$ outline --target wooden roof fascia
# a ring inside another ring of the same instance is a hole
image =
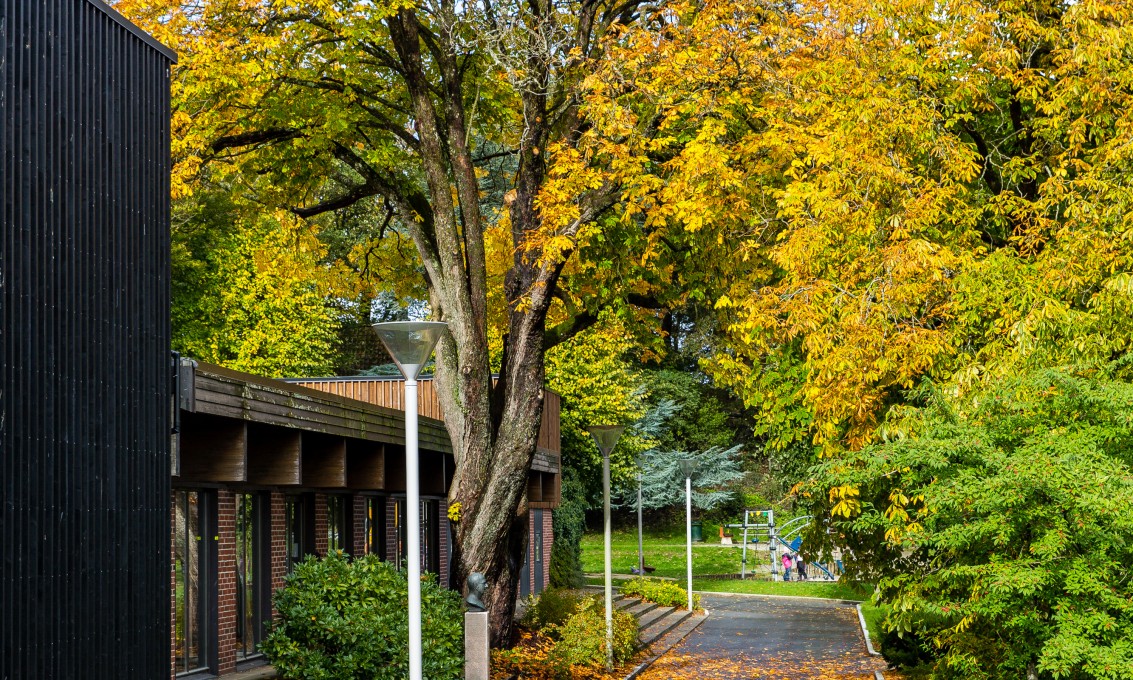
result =
[[[404,413],[400,410],[383,407],[313,389],[236,371],[198,361],[194,373],[194,412],[384,443],[405,445]],[[429,417],[419,417],[419,440],[422,448],[452,454],[452,446],[443,422]]]

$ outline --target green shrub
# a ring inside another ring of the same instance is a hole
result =
[[[580,543],[585,529],[585,510],[587,503],[585,488],[574,472],[568,467],[563,472],[561,487],[561,505],[553,511],[554,531],[549,568],[550,583],[553,587],[564,588],[580,588],[586,583],[582,567]]]
[[[638,577],[625,582],[621,587],[622,594],[631,597],[638,597],[650,602],[665,606],[681,608],[687,608],[688,598],[688,592],[674,582],[660,579]],[[694,594],[693,599],[694,608],[699,608],[700,595]]]
[[[261,648],[283,678],[297,680],[401,679],[408,675],[408,648],[407,583],[404,573],[370,555],[351,561],[336,551],[322,560],[311,557],[297,565],[273,599],[278,613],[271,632]],[[441,587],[432,576],[422,582],[423,676],[433,679],[463,678],[463,641],[461,600],[457,593]]]
[[[604,602],[600,596],[584,598],[579,604],[577,611],[571,615],[564,625],[557,627],[559,640],[551,654],[556,661],[573,665],[591,666],[604,664],[606,659],[605,634],[606,627]],[[635,616],[615,608],[613,614],[613,653],[615,664],[630,660],[637,648],[638,622]]]
[[[537,597],[531,598],[521,621],[521,626],[533,632],[542,632],[557,637],[557,627],[564,625],[567,621],[578,609],[583,596],[576,591],[566,589],[554,588],[545,591]]]

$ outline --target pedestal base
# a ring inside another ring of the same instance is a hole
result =
[[[489,624],[487,612],[465,612],[465,680],[490,680]]]

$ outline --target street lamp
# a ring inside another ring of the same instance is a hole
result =
[[[610,481],[610,455],[626,427],[615,425],[599,425],[586,428],[594,439],[603,456],[604,566],[607,669],[613,670],[613,626],[612,609],[613,605],[612,592],[611,549]]]
[[[407,552],[408,606],[409,665],[409,680],[422,680],[421,584],[420,579],[420,505],[419,494],[417,377],[432,353],[437,342],[448,326],[442,322],[409,321],[373,324],[374,329],[405,379],[404,392],[406,457],[405,469],[406,473]]]
[[[680,460],[679,465],[681,470],[685,477],[686,485],[686,554],[688,597],[688,608],[691,614],[693,610],[693,576],[692,547],[691,478],[697,468],[697,460],[689,458]]]

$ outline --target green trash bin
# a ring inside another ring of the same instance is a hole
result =
[[[691,525],[691,536],[693,542],[702,542],[703,540],[702,521],[694,521]]]

